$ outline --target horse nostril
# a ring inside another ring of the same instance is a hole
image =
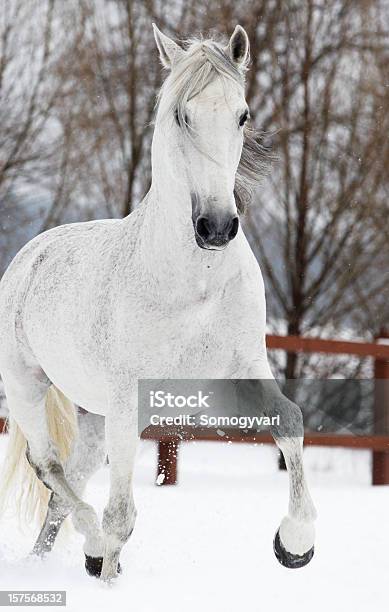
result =
[[[229,226],[228,233],[228,239],[231,240],[236,237],[239,227],[239,219],[236,215],[232,220]]]
[[[212,232],[208,218],[204,216],[201,216],[197,219],[196,224],[196,229],[197,233],[203,240],[207,240]]]
[[[211,217],[203,215],[200,215],[195,222],[196,235],[200,238],[203,243],[219,247],[225,245],[236,236],[239,228],[239,220],[238,216],[228,216],[227,218],[220,215],[219,216]]]

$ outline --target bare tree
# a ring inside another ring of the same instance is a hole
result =
[[[65,94],[61,100],[58,112],[69,136],[67,165],[71,173],[63,187],[72,182],[72,194],[85,209],[92,202],[91,216],[103,213],[113,216],[126,216],[149,188],[150,178],[149,148],[151,137],[151,127],[156,93],[160,84],[161,72],[156,62],[150,57],[155,54],[151,27],[144,4],[140,2],[111,1],[104,4],[97,4],[88,0],[82,0],[67,6],[64,10],[68,30],[79,34],[72,37],[63,50],[61,60],[57,66],[59,76],[66,80]],[[47,226],[57,219],[48,217]]]
[[[55,4],[53,0],[36,0],[26,3],[21,0],[3,0],[0,9],[0,161],[0,222],[2,231],[0,238],[0,272],[4,269],[10,257],[25,241],[40,229],[39,219],[51,197],[53,186],[57,179],[62,146],[62,135],[54,110],[61,93],[62,82],[55,78],[53,67],[56,61],[56,51],[59,40],[54,36],[55,22]]]

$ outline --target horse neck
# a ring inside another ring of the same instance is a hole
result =
[[[183,273],[188,274],[188,268],[194,267],[200,255],[195,251],[200,251],[195,242],[191,217],[191,207],[190,194],[178,186],[173,181],[157,180],[153,177],[152,185],[148,195],[142,227],[141,249],[143,250],[142,257],[148,267],[167,270],[171,273],[173,269],[176,274]]]

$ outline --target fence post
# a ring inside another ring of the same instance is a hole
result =
[[[172,437],[170,440],[158,440],[158,458],[157,477],[156,484],[161,485],[172,485],[176,484],[177,478],[177,461],[179,442],[179,438]]]
[[[389,360],[376,358],[374,366],[375,390],[374,397],[374,425],[375,433],[380,434],[389,434]],[[372,481],[373,485],[380,485],[389,484],[389,449],[386,451],[373,451]],[[389,343],[389,330],[382,329],[376,339],[377,343],[381,340],[385,343]]]

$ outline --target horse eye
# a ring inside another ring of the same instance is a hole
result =
[[[241,116],[239,120],[239,126],[242,127],[244,125],[248,118],[249,112],[248,114],[248,110],[246,110]]]

